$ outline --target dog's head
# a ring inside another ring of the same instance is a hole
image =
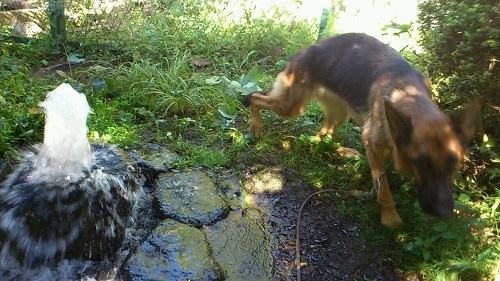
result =
[[[479,102],[473,102],[467,109],[456,112],[448,116],[438,110],[433,111],[434,116],[425,116],[429,112],[420,112],[421,116],[413,119],[401,112],[386,100],[385,105],[386,116],[395,146],[394,157],[396,169],[409,176],[415,177],[417,186],[420,206],[425,212],[438,217],[449,217],[454,209],[454,201],[452,193],[453,178],[463,159],[468,142],[473,134],[473,125],[479,110]]]

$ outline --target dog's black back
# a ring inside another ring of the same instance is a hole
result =
[[[382,224],[390,228],[403,222],[396,210],[385,172],[386,159],[391,155],[394,160],[396,169],[407,176],[416,178],[419,202],[423,210],[438,217],[448,217],[453,213],[454,201],[452,190],[453,176],[465,154],[466,144],[464,140],[469,140],[473,132],[473,124],[478,105],[473,105],[459,114],[460,118],[451,118],[441,111],[431,99],[431,90],[429,81],[406,61],[397,51],[368,35],[351,33],[330,38],[304,49],[292,57],[277,76],[270,90],[263,92],[255,92],[246,96],[244,103],[251,106],[252,116],[250,127],[255,136],[260,137],[263,123],[259,112],[264,109],[270,110],[285,118],[292,118],[303,114],[311,100],[316,100],[324,110],[324,123],[317,137],[329,136],[351,116],[361,128],[361,137],[370,166],[374,185],[377,189],[377,201],[380,207]]]
[[[303,57],[297,59],[306,61],[310,79],[314,82],[318,82],[344,98],[354,110],[364,111],[369,107],[367,103],[371,87],[377,80],[385,78],[391,81],[393,89],[401,85],[406,85],[405,80],[421,81],[420,85],[426,85],[424,76],[410,65],[397,51],[369,35],[356,33],[348,33],[327,39],[309,47],[295,55]],[[421,91],[428,92],[423,87]]]

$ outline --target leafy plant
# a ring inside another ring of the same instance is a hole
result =
[[[235,80],[229,82],[230,87],[234,89],[238,92],[243,95],[247,95],[254,92],[258,91],[262,91],[263,90],[259,87],[257,82],[253,82],[258,72],[258,68],[254,67],[249,70],[247,74],[243,74],[241,77],[239,81],[233,81]]]
[[[285,7],[276,7],[259,16],[252,1],[236,0],[128,1],[122,6],[97,13],[93,0],[68,3],[70,10],[83,16],[68,19],[68,39],[80,40],[78,46],[60,44],[43,33],[34,41],[15,43],[8,40],[9,28],[2,28],[0,38],[0,158],[7,159],[23,147],[41,141],[43,134],[43,115],[29,113],[48,93],[64,80],[74,83],[85,93],[94,112],[88,119],[89,135],[92,141],[115,143],[124,146],[139,146],[144,142],[155,142],[165,145],[184,157],[175,164],[178,169],[200,166],[220,172],[247,167],[272,166],[281,167],[284,175],[298,179],[306,186],[321,189],[332,187],[369,192],[372,187],[369,165],[364,155],[352,160],[342,157],[335,152],[340,145],[363,152],[359,126],[349,121],[336,130],[334,137],[321,140],[314,137],[323,124],[322,108],[313,103],[302,117],[286,121],[270,111],[262,111],[265,123],[264,138],[252,139],[247,133],[249,112],[239,104],[242,97],[252,92],[270,88],[277,73],[281,71],[288,57],[317,39],[317,23],[297,20],[289,11],[302,1],[292,1]],[[463,107],[471,92],[485,97],[485,134],[474,141],[471,155],[456,179],[456,216],[449,221],[429,220],[418,207],[414,182],[387,168],[388,178],[402,216],[407,223],[400,229],[391,232],[380,228],[376,200],[339,198],[339,213],[342,217],[358,220],[363,227],[355,233],[366,243],[381,246],[381,255],[389,257],[398,269],[426,280],[482,280],[491,278],[499,260],[500,195],[497,186],[500,177],[497,146],[498,140],[494,107],[497,71],[498,29],[492,28],[498,20],[495,5],[485,0],[443,1],[423,1],[421,20],[425,55],[406,48],[404,55],[430,76],[437,90],[439,103],[447,110]],[[411,26],[394,24],[385,31],[403,35]],[[336,10],[332,9],[324,35],[334,30]],[[69,67],[50,69],[61,62],[69,62]],[[203,59],[207,64],[193,64],[193,58]],[[47,74],[40,75],[39,68],[46,70]]]
[[[439,94],[440,103],[448,108],[458,108],[468,103],[471,96],[476,95],[481,96],[484,104],[483,110],[487,115],[483,116],[486,133],[491,137],[496,139],[500,138],[500,132],[498,126],[498,110],[491,107],[500,106],[500,99],[498,93],[500,82],[498,78],[500,71],[498,64],[500,49],[500,30],[492,27],[500,26],[498,3],[487,0],[445,1],[433,0],[421,2],[419,6],[420,11],[419,15],[420,31],[422,35],[421,45],[426,51],[427,57],[427,67],[428,73]]]

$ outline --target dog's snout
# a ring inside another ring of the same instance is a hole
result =
[[[440,218],[446,218],[450,217],[453,212],[454,206],[454,200],[453,195],[450,188],[445,185],[431,185],[427,186],[419,186],[419,203],[423,211],[433,216]]]

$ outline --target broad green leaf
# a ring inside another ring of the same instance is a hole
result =
[[[81,58],[81,55],[77,53],[76,53],[69,55],[67,59],[69,61],[67,62],[71,62],[80,63],[85,62],[85,59]]]
[[[184,10],[184,8],[182,4],[178,1],[175,1],[172,5],[170,9],[170,13],[175,17],[178,17],[182,15]]]
[[[220,84],[222,81],[220,76],[212,76],[212,77],[205,79],[205,83],[209,85],[213,85]]]
[[[467,194],[463,193],[459,195],[458,200],[459,201],[463,203],[467,203],[470,202],[471,198]]]

